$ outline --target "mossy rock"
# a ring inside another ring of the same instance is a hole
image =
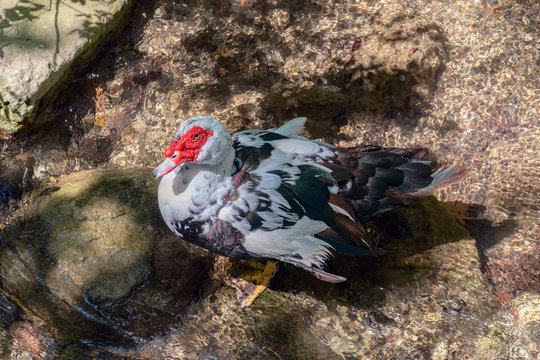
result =
[[[52,187],[47,187],[33,193],[26,201],[30,205],[25,208],[25,214],[7,234],[7,246],[1,252],[0,276],[9,290],[17,294],[23,304],[39,316],[54,323],[66,320],[74,327],[83,318],[106,324],[108,320],[101,317],[99,311],[123,300],[139,285],[148,280],[152,270],[153,223],[156,219],[157,209],[155,193],[156,184],[149,173],[139,171],[127,172],[93,171],[77,173],[67,177]]]

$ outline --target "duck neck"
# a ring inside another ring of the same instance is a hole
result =
[[[194,180],[196,182],[202,175],[206,181],[215,182],[219,182],[230,176],[232,172],[234,159],[234,152],[230,152],[224,159],[224,160],[216,164],[196,163],[198,162],[184,164],[178,171],[171,172],[172,188],[174,194],[177,195],[184,192]]]

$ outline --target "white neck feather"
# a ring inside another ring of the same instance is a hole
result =
[[[234,158],[234,152],[230,151],[222,162],[212,165],[208,164],[190,163],[185,164],[165,175],[161,180],[158,191],[159,206],[163,216],[169,226],[174,222],[183,220],[187,218],[192,218],[196,221],[204,221],[215,215],[218,210],[223,206],[225,196],[232,186],[232,183],[230,175],[232,171]]]

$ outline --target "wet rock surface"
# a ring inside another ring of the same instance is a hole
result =
[[[25,311],[42,319],[65,338],[105,338],[130,334],[146,334],[147,328],[155,326],[159,331],[160,312],[164,312],[169,320],[175,318],[170,313],[188,305],[198,294],[201,280],[208,276],[208,256],[201,250],[185,251],[179,259],[178,254],[185,248],[181,245],[171,249],[170,237],[164,236],[155,241],[160,231],[155,228],[159,220],[155,200],[156,184],[148,171],[129,172],[90,171],[73,174],[50,186],[38,189],[23,200],[27,204],[19,210],[20,216],[6,233],[6,245],[0,256],[0,275],[6,289],[17,296]],[[177,270],[185,267],[191,270],[184,273]]]
[[[54,112],[40,114],[48,125],[29,135],[3,141],[0,155],[1,199],[2,228],[16,224],[13,213],[23,208],[34,182],[49,181],[52,189],[60,177],[83,169],[149,167],[158,163],[174,129],[182,119],[206,113],[222,120],[232,132],[251,127],[272,128],[294,116],[309,116],[306,134],[340,146],[371,144],[400,147],[423,146],[433,150],[442,163],[458,163],[470,169],[465,181],[436,195],[445,205],[430,198],[412,207],[388,213],[372,221],[381,234],[387,254],[376,259],[337,257],[330,263],[330,270],[350,278],[348,283],[337,285],[324,284],[299,269],[282,265],[270,287],[250,309],[239,309],[233,290],[224,284],[239,264],[210,254],[175,239],[156,216],[141,220],[152,227],[151,256],[143,261],[150,274],[144,283],[128,282],[131,291],[120,290],[115,301],[102,294],[86,299],[112,319],[87,328],[108,335],[107,342],[57,342],[51,349],[68,358],[165,358],[169,359],[228,358],[343,358],[526,359],[538,357],[539,232],[537,197],[539,191],[537,77],[539,5],[535,2],[494,1],[418,2],[406,4],[392,1],[299,2],[233,1],[228,3],[151,1],[137,4],[126,31],[115,42],[107,46],[90,68],[59,95]],[[35,322],[21,309],[7,317],[1,343],[15,344],[9,326],[21,317],[54,335],[48,327],[79,321],[89,325],[89,313],[63,309],[64,322]],[[20,248],[29,242],[30,236],[10,240],[7,249]],[[24,305],[33,299],[12,293]],[[148,177],[140,186],[156,186]],[[124,346],[126,337],[133,341],[128,348]],[[44,285],[40,293],[51,292]]]
[[[117,0],[108,2],[76,0],[68,2],[40,0],[29,1],[3,0],[0,9],[0,132],[11,134],[32,123],[36,111],[55,97],[49,93],[58,88],[62,81],[69,77],[68,72],[88,61],[104,38],[123,22],[131,1],[127,0]]]
[[[139,46],[139,50],[155,57],[155,64],[163,75],[170,77],[179,91],[177,112],[194,111],[193,102],[197,103],[198,111],[213,112],[221,118],[232,118],[244,127],[257,120],[264,120],[277,123],[301,114],[313,120],[312,125],[323,129],[346,108],[360,108],[379,111],[383,113],[429,99],[434,88],[436,77],[446,55],[442,31],[436,24],[420,16],[409,7],[396,5],[373,8],[351,3],[349,7],[334,6],[330,3],[292,1],[285,4],[256,1],[234,2],[229,10],[212,2],[161,5],[144,36],[148,41]],[[163,25],[175,34],[175,40],[162,43],[161,37],[151,29]],[[183,64],[172,67],[159,59]],[[227,27],[231,30],[224,32],[218,30]]]
[[[9,347],[11,338],[10,340],[9,330],[10,326],[15,320],[18,314],[18,310],[17,305],[10,300],[3,292],[0,296],[0,358],[6,358],[10,355],[10,351]]]
[[[21,360],[28,359],[36,359],[34,358],[50,360],[57,358],[57,342],[50,333],[29,322],[23,321],[19,321],[12,324],[10,328],[10,334],[12,338],[12,344],[11,359]]]

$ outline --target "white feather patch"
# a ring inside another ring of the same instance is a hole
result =
[[[281,150],[287,153],[292,153],[304,155],[310,155],[315,154],[320,151],[320,147],[317,143],[309,141],[297,139],[279,139],[281,140],[276,140],[271,143]]]
[[[173,183],[175,180],[176,175],[173,171],[163,176],[158,189],[159,208],[166,223],[174,231],[172,227],[177,221],[181,221],[187,218],[191,218],[195,221],[203,221],[211,218],[223,206],[225,195],[229,192],[232,187],[231,180],[207,171],[200,171],[194,176],[192,180],[182,192],[175,194],[173,188]],[[181,182],[181,178],[176,180]],[[211,203],[215,205],[208,205]]]
[[[334,151],[328,145],[307,139],[296,135],[294,138],[275,140],[271,142],[273,146],[292,157],[292,164],[299,165],[308,162],[311,164],[318,161],[322,161],[334,155]]]
[[[267,229],[274,229],[282,227],[283,223],[283,217],[276,215],[276,213],[268,211],[263,211],[257,213],[263,220],[263,226]]]
[[[325,230],[329,227],[321,221],[312,220],[305,216],[292,227],[288,229],[281,229],[270,231],[257,230],[250,233],[245,237],[244,247],[250,252],[262,256],[278,259],[289,256],[294,256],[296,261],[309,267],[314,266],[321,268],[330,254],[331,246],[313,235]]]
[[[306,117],[299,117],[293,119],[289,121],[283,125],[277,128],[272,130],[274,132],[285,136],[289,136],[298,135],[299,133],[302,129],[307,119]]]
[[[330,207],[337,213],[339,213],[346,216],[354,222],[355,222],[355,219],[351,217],[351,216],[347,211],[340,207],[334,204],[329,203]]]
[[[332,170],[325,166],[314,162],[307,162],[303,163],[298,163],[294,165],[308,165],[316,167],[324,171],[329,173],[330,175],[332,172]]]

